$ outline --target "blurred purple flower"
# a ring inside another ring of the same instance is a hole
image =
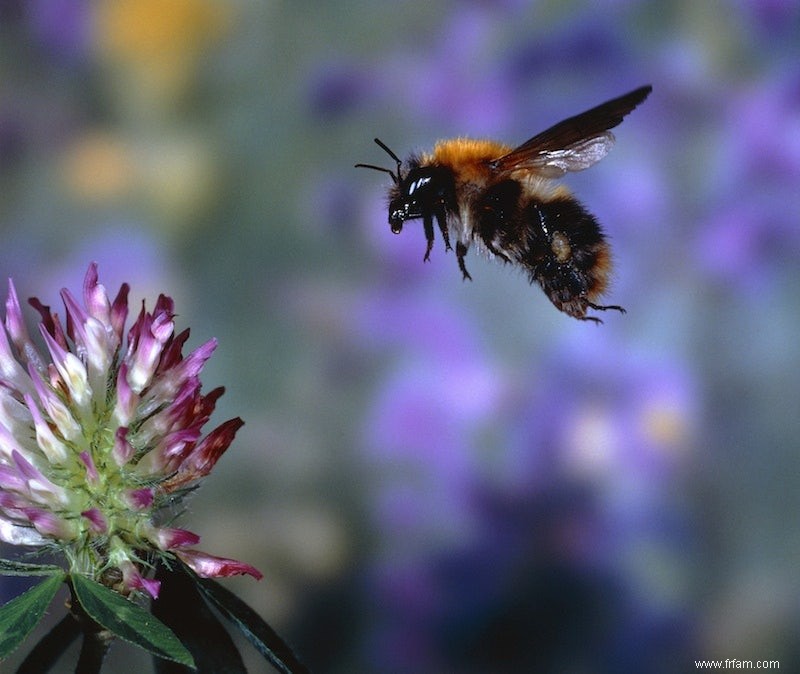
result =
[[[358,338],[371,348],[385,350],[405,345],[406,353],[375,397],[364,431],[364,450],[377,482],[373,495],[376,526],[403,531],[404,547],[438,545],[437,540],[460,538],[470,530],[470,490],[479,470],[474,444],[477,434],[488,422],[502,399],[503,383],[489,363],[464,322],[444,305],[430,305],[422,301],[403,302],[402,298],[384,294],[365,304],[357,317]]]
[[[587,67],[594,68],[614,69],[614,73],[618,76],[626,65],[625,41],[620,34],[624,29],[614,11],[603,5],[602,9],[598,8],[583,14],[575,21],[570,21],[560,26],[552,27],[546,32],[532,32],[527,39],[515,44],[506,57],[506,68],[513,82],[523,85],[543,77],[554,80],[559,76],[564,77],[566,82],[572,81],[576,73],[586,75]],[[547,107],[551,102],[543,101]]]
[[[734,165],[750,179],[781,180],[794,185],[800,174],[800,79],[796,74],[788,74],[784,77],[771,81],[763,81],[743,89],[731,98],[730,105],[726,107],[726,122],[723,126],[725,136],[722,145],[732,150]]]
[[[562,339],[561,347],[534,378],[528,400],[519,410],[519,424],[511,423],[517,429],[511,443],[513,463],[508,467],[509,488],[516,484],[522,491],[564,477],[585,480],[600,487],[611,497],[618,497],[637,483],[648,482],[649,490],[658,488],[659,482],[668,483],[687,457],[699,413],[698,402],[688,370],[679,363],[632,353],[608,335],[584,335],[577,343]]]
[[[764,38],[773,39],[779,35],[795,41],[797,28],[800,24],[800,7],[795,0],[738,0],[739,10],[744,14],[743,19],[750,25],[754,24],[764,31]]]
[[[370,69],[363,66],[354,64],[325,62],[314,72],[309,75],[308,94],[309,104],[313,113],[323,118],[333,118],[350,113],[357,106],[367,102],[375,83]]]
[[[734,208],[714,214],[698,234],[695,261],[704,271],[724,282],[728,288],[752,288],[754,297],[759,297],[770,277],[775,260],[800,244],[797,233],[786,227],[781,227],[782,223],[771,218],[763,206],[770,207],[757,197],[755,202],[741,204]]]
[[[384,608],[370,650],[373,665],[390,672],[508,661],[516,671],[555,671],[546,668],[590,657],[620,661],[616,639],[628,641],[643,619],[650,621],[649,641],[637,657],[646,667],[659,658],[659,640],[686,649],[689,618],[678,598],[683,595],[681,561],[670,562],[677,550],[688,553],[687,524],[675,515],[674,492],[687,465],[699,409],[692,381],[680,363],[633,354],[620,348],[614,340],[593,334],[577,341],[566,339],[534,375],[514,408],[498,404],[498,374],[487,368],[492,394],[479,384],[450,378],[481,361],[466,348],[450,361],[444,352],[416,367],[406,360],[379,394],[366,435],[368,459],[378,482],[371,512],[386,541],[373,563],[374,590]],[[476,442],[481,426],[499,417],[508,439],[493,455],[494,469],[477,460]],[[657,551],[662,565],[676,564],[665,578],[649,571],[647,551]],[[453,396],[473,396],[479,404],[460,409]],[[614,614],[613,631],[597,630],[596,625]],[[441,327],[437,332],[445,344],[451,334]],[[585,641],[570,650],[570,639]]]
[[[708,196],[711,207],[704,225],[697,228],[696,260],[700,268],[729,282],[761,288],[763,281],[769,279],[781,258],[793,259],[800,250],[800,232],[797,227],[796,215],[800,210],[800,190],[796,189],[800,178],[800,80],[791,75],[772,81],[762,82],[739,90],[728,100],[719,139],[714,148],[714,180],[710,182],[712,190]]]
[[[79,59],[88,53],[91,36],[90,30],[93,18],[93,6],[89,0],[29,0],[27,4],[32,31],[44,51],[54,58],[70,60]]]
[[[472,5],[452,14],[438,38],[429,49],[410,55],[389,52],[383,61],[357,66],[329,65],[309,75],[309,105],[320,116],[334,116],[358,106],[367,109],[393,110],[402,105],[405,117],[425,118],[427,124],[439,120],[446,123],[453,133],[479,135],[493,133],[507,122],[514,108],[511,99],[513,92],[489,65],[496,46],[493,41],[493,25],[496,20],[496,8]],[[407,154],[408,149],[396,148],[401,155]]]

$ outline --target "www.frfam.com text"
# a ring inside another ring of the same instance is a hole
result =
[[[742,670],[755,669],[780,669],[780,662],[777,660],[750,660],[727,659],[723,660],[698,660],[694,662],[697,669],[738,669]]]

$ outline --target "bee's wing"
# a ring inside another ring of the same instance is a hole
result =
[[[589,110],[560,122],[530,139],[504,156],[490,162],[491,169],[498,174],[527,170],[551,178],[559,177],[565,173],[584,170],[602,159],[610,150],[614,143],[614,136],[609,130],[621,123],[624,117],[646,98],[653,89],[647,85],[599,105]]]

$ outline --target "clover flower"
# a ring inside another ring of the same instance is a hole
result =
[[[123,284],[112,302],[98,279],[97,264],[90,264],[83,286],[83,305],[65,288],[61,294],[66,312],[66,329],[57,315],[35,298],[29,301],[42,317],[38,327],[45,348],[38,348],[26,329],[14,284],[10,280],[4,327],[0,327],[0,539],[11,544],[56,549],[65,555],[70,573],[88,577],[126,595],[138,590],[157,598],[161,584],[148,573],[158,559],[168,563],[176,558],[203,578],[247,574],[261,579],[260,571],[247,564],[210,555],[191,548],[200,540],[197,534],[173,526],[180,501],[210,472],[243,423],[239,418],[228,420],[203,437],[203,429],[224,389],[201,393],[200,372],[217,345],[212,338],[187,355],[181,354],[190,330],[175,334],[173,300],[161,294],[151,312],[143,306],[126,335],[125,326],[128,315],[128,284]]]

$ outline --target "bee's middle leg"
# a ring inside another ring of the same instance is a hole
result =
[[[456,242],[456,250],[455,248],[459,268],[463,275],[463,280],[473,280],[466,268],[464,261],[468,248],[465,244],[460,241]]]

